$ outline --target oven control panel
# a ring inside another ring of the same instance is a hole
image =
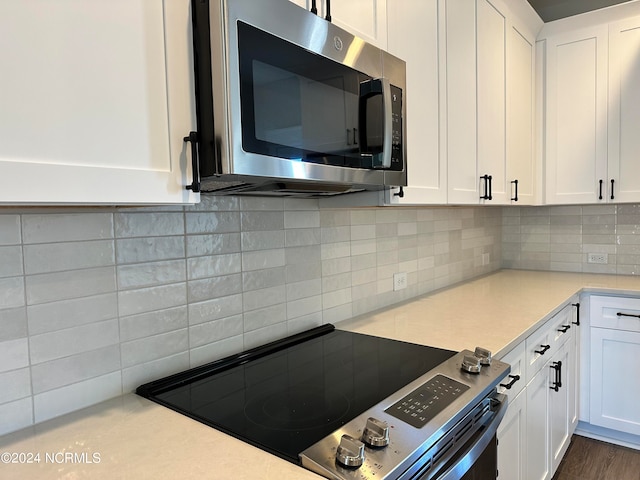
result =
[[[470,387],[442,375],[437,375],[430,380],[390,407],[385,410],[385,412],[417,428],[421,428],[428,422],[470,388]]]

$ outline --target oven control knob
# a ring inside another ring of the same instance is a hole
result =
[[[365,446],[364,443],[357,439],[345,434],[341,438],[336,454],[336,460],[345,467],[360,467],[364,461],[364,450]]]
[[[381,421],[370,416],[367,420],[366,425],[363,432],[362,441],[369,446],[376,448],[386,447],[389,443],[389,428],[386,422]]]
[[[480,359],[481,366],[482,365],[490,365],[492,360],[492,353],[488,350],[480,347],[476,347],[475,350],[474,355]]]
[[[465,355],[462,362],[461,369],[469,373],[480,373],[481,369],[481,363],[480,358],[474,355]]]

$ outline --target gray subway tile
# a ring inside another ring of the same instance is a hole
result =
[[[216,319],[217,320],[202,323],[189,327],[189,343],[191,348],[196,348],[226,339],[235,337],[242,334],[243,330],[243,319],[242,315],[235,315],[224,318]]]
[[[162,377],[183,371],[190,368],[189,359],[189,352],[181,352],[181,353],[149,362],[122,369],[122,387],[123,393],[129,393],[134,391],[140,385],[157,379]]]
[[[186,281],[186,269],[185,260],[173,260],[118,266],[117,270],[118,282],[118,286],[121,290],[156,286]]]
[[[126,264],[185,258],[185,240],[183,236],[170,236],[168,237],[150,237],[123,239],[116,240],[116,252],[117,262],[119,265]]]
[[[241,252],[241,236],[239,232],[234,233],[199,235],[190,235],[186,236],[187,254],[188,257],[203,256],[221,254],[237,253]]]
[[[115,214],[115,233],[117,238],[143,237],[166,236],[172,236],[184,234],[184,214],[181,212],[173,212],[125,213],[121,212]]]
[[[23,265],[22,248],[19,246],[0,246],[0,278],[5,277],[19,276],[23,274]]]
[[[188,333],[188,328],[177,330],[121,343],[120,347],[121,353],[122,367],[125,368],[171,356],[179,353],[188,351],[189,346]]]
[[[205,213],[201,212],[195,213],[191,213],[187,212],[185,215],[186,219],[186,234],[193,234],[216,233],[231,233],[240,231],[240,212],[209,212]]]
[[[99,294],[115,291],[115,267],[102,267],[70,271],[26,276],[26,285],[27,303],[30,305]]]
[[[23,276],[18,277],[0,278],[0,309],[9,309],[24,306],[25,302],[25,293]]]
[[[259,231],[280,230],[284,229],[284,212],[280,211],[273,212],[269,211],[243,211],[241,215],[241,226],[243,232],[252,231]]]
[[[275,340],[281,339],[287,335],[287,322],[283,321],[272,325],[247,332],[243,335],[244,339],[244,350],[256,347]]]
[[[0,310],[0,342],[22,338],[27,336],[27,320],[26,309],[22,307]]]
[[[187,285],[188,302],[193,303],[231,295],[241,293],[243,288],[242,283],[242,274],[233,274],[221,276],[189,281]]]
[[[195,211],[236,211],[239,209],[240,201],[240,197],[234,196],[201,195],[199,203],[185,207],[186,212]]]
[[[130,341],[185,328],[188,326],[187,308],[185,304],[174,308],[135,315],[120,318],[120,338],[121,342]]]
[[[322,294],[287,302],[286,306],[287,320],[309,315],[314,313],[323,312]]]
[[[117,296],[115,292],[106,294],[35,305],[27,307],[29,331],[31,335],[35,335],[107,320],[116,318],[118,313]]]
[[[112,240],[93,241],[24,245],[25,270],[27,275],[65,271],[89,268],[109,266],[115,264],[114,244]]]
[[[125,316],[160,310],[180,306],[186,304],[186,283],[174,283],[176,284],[165,285],[133,290],[122,291],[118,292],[119,312],[121,316]]]
[[[21,243],[22,237],[21,233],[20,216],[18,215],[8,215],[2,214],[0,217],[0,245],[16,245]]]
[[[208,363],[240,352],[244,350],[244,338],[242,334],[240,334],[230,338],[226,338],[222,340],[204,345],[190,350],[190,366],[193,367]]]
[[[321,228],[296,228],[285,230],[285,247],[291,247],[317,245],[321,244]]]
[[[190,304],[188,307],[189,311],[189,321],[190,325],[194,325],[236,315],[242,313],[243,309],[243,298],[242,294],[238,294],[214,299],[202,302]]]
[[[285,247],[285,232],[282,230],[273,230],[269,231],[260,231],[242,232],[241,236],[242,242],[242,251],[246,251],[267,250],[281,248]]]
[[[247,271],[278,267],[285,265],[285,249],[275,249],[271,250],[267,250],[248,252],[242,252],[242,270]]]
[[[2,404],[15,401],[23,398],[30,397],[31,393],[31,378],[30,371],[27,367],[22,369],[14,370],[3,373],[0,373],[0,385],[4,385],[0,392],[0,404]]]
[[[250,311],[286,302],[286,290],[284,284],[276,286],[262,289],[249,291],[245,291],[243,295],[243,307],[244,311]]]
[[[297,228],[309,228],[320,227],[320,216],[319,211],[284,211],[284,229]]]
[[[113,217],[111,213],[70,213],[68,214],[25,214],[22,218],[23,241],[25,244],[96,240],[113,238]]]
[[[0,405],[0,435],[6,434],[24,428],[33,424],[33,403],[30,397]]]
[[[27,338],[21,338],[19,339],[9,340],[0,342],[0,372],[10,371],[29,366],[29,346]]]
[[[111,373],[73,384],[33,396],[35,422],[37,423],[95,404],[122,394],[122,378],[121,371]]]
[[[93,350],[42,363],[32,366],[33,393],[37,394],[110,373],[119,371],[121,367],[119,345],[111,345],[106,347]]]
[[[284,199],[272,197],[240,197],[240,207],[242,211],[284,211]]]
[[[117,319],[109,320],[38,335],[34,335],[29,338],[30,357],[32,365],[57,359],[72,355],[99,349],[107,346],[119,344],[119,331]]]
[[[187,278],[191,280],[239,273],[243,270],[243,266],[242,262],[243,254],[237,253],[226,254],[201,257],[187,258]]]
[[[285,284],[285,267],[277,267],[261,270],[256,270],[242,273],[242,290],[246,292],[256,290],[277,286]]]

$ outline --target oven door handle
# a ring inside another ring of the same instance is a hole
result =
[[[506,412],[508,405],[507,395],[499,394],[493,399],[500,404],[495,411],[495,413],[482,432],[481,436],[474,441],[465,451],[460,452],[459,459],[449,468],[443,473],[435,478],[438,480],[459,480],[471,468],[492,440]]]

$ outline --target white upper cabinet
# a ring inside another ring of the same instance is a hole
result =
[[[442,204],[447,202],[446,177],[446,159],[440,154],[439,101],[438,11],[440,2],[426,2],[421,0],[390,1],[388,7],[388,48],[391,53],[403,59],[407,64],[407,93],[406,97],[407,121],[407,142],[408,186],[403,189],[403,197],[394,194],[399,193],[396,188],[387,193],[387,203],[400,205],[437,203]]]
[[[445,24],[446,34],[445,98],[442,103],[446,106],[446,154],[448,169],[448,202],[454,204],[503,204],[516,203],[516,184],[518,189],[518,203],[533,203],[535,170],[534,157],[534,131],[535,25],[529,26],[529,19],[522,20],[500,0],[446,0]]]
[[[640,17],[635,17],[624,21],[611,24],[609,28],[609,100],[608,183],[608,200],[618,202],[640,202],[640,136],[637,131],[640,121]]]
[[[199,199],[184,188],[191,181],[190,154],[182,138],[196,128],[193,101],[190,6],[188,0],[115,0],[100,2],[88,0],[25,1],[21,0],[3,0],[0,4],[0,62],[3,71],[0,81],[0,204],[88,204],[193,203]]]
[[[607,75],[608,32],[606,26],[598,26],[584,30],[556,35],[546,39],[546,203],[551,204],[574,203],[594,203],[606,200],[607,156]]]
[[[541,36],[546,44],[545,155],[546,169],[546,204],[640,202],[640,161],[640,137],[636,134],[640,119],[640,49],[640,4],[633,2],[556,24]]]

